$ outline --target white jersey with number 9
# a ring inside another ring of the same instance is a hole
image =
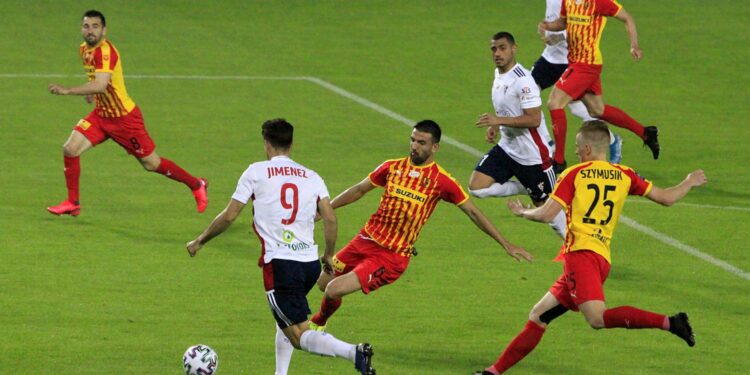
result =
[[[244,204],[251,200],[253,205],[253,228],[261,242],[264,263],[270,263],[272,259],[284,259],[305,262],[318,260],[318,248],[314,241],[314,220],[317,210],[317,205],[320,199],[329,198],[327,187],[321,177],[315,172],[295,162],[286,156],[276,156],[270,160],[251,164],[239,179],[236,190],[232,198]]]

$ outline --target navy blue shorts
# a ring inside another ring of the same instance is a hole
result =
[[[281,329],[307,321],[310,310],[307,299],[307,294],[315,285],[321,271],[321,265],[319,261],[301,262],[283,259],[274,259],[269,263],[263,265],[264,282],[268,301],[273,315]]]
[[[500,146],[495,145],[489,152],[482,157],[476,166],[475,170],[491,177],[497,182],[502,184],[508,181],[510,178],[515,176],[521,184],[525,187],[533,201],[544,201],[552,191],[556,180],[552,167],[547,168],[547,171],[543,169],[541,164],[537,165],[523,165],[513,160]]]
[[[568,66],[567,64],[552,64],[543,57],[540,57],[535,63],[531,71],[532,76],[536,83],[540,86],[541,90],[544,90],[554,85],[564,72]]]

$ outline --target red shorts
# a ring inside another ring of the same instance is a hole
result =
[[[369,237],[363,229],[340,251],[333,257],[334,268],[336,277],[353,271],[357,276],[362,287],[362,291],[366,294],[383,286],[393,283],[405,272],[409,262],[409,257],[397,253],[383,247]]]
[[[130,154],[138,158],[143,158],[148,156],[154,152],[155,148],[154,142],[146,130],[142,114],[139,108],[135,106],[132,111],[122,117],[107,118],[99,116],[94,110],[72,128],[82,134],[95,146],[111,138],[126,150]]]
[[[578,305],[590,300],[605,300],[603,289],[603,285],[607,278],[610,270],[610,265],[604,257],[592,251],[586,250],[580,250],[564,254],[564,268],[563,273],[560,277],[549,290],[564,307],[570,310],[578,311]]]
[[[601,80],[600,77],[602,69],[602,65],[572,63],[568,67],[555,84],[556,87],[563,91],[574,100],[578,100],[587,93],[592,93],[598,96],[602,94]]]

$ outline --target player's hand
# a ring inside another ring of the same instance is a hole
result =
[[[487,142],[492,144],[496,143],[496,140],[499,132],[498,127],[491,126],[487,128],[486,135],[486,140]]]
[[[475,124],[476,127],[479,128],[490,126],[497,126],[502,125],[501,122],[500,118],[492,114],[487,113],[483,113]]]
[[[631,47],[630,52],[631,55],[635,61],[639,61],[642,59],[643,55],[643,51],[637,46],[633,47]]]
[[[66,95],[70,92],[69,91],[66,87],[56,84],[50,84],[48,87],[49,92],[56,95]]]
[[[200,241],[196,239],[187,243],[186,248],[190,256],[192,257],[196,256],[197,252],[201,249],[203,245]]]
[[[332,257],[331,255],[326,255],[324,254],[320,259],[323,270],[326,273],[332,275],[334,274],[333,262]]]
[[[690,173],[686,178],[690,183],[691,188],[692,187],[701,186],[707,183],[707,178],[703,170],[699,169]]]
[[[508,255],[514,258],[518,261],[524,261],[533,262],[533,256],[526,251],[521,247],[513,244],[509,244],[507,248],[505,249]]]
[[[85,97],[85,101],[90,104],[94,102],[94,95],[86,95]]]
[[[507,201],[507,205],[511,212],[516,216],[522,216],[522,215],[526,209],[530,209],[532,205],[525,205],[517,198],[515,199],[511,199]]]
[[[537,27],[537,31],[540,36],[544,36],[544,35],[547,30],[546,21],[541,21],[543,22],[539,22]]]

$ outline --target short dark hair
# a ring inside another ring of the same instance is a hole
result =
[[[432,137],[433,143],[439,143],[441,138],[441,134],[442,134],[440,126],[436,122],[432,120],[423,120],[416,123],[417,124],[412,127],[416,130],[422,132],[430,133]]]
[[[104,14],[97,10],[89,10],[84,13],[84,14],[81,19],[89,17],[99,17],[102,23],[102,26],[106,26],[106,20]]]
[[[293,139],[293,125],[282,118],[276,118],[264,122],[262,126],[262,131],[263,139],[275,148],[286,149],[290,149]]]
[[[516,45],[515,40],[512,34],[508,32],[502,31],[495,34],[492,39],[493,40],[507,39],[511,45]]]

